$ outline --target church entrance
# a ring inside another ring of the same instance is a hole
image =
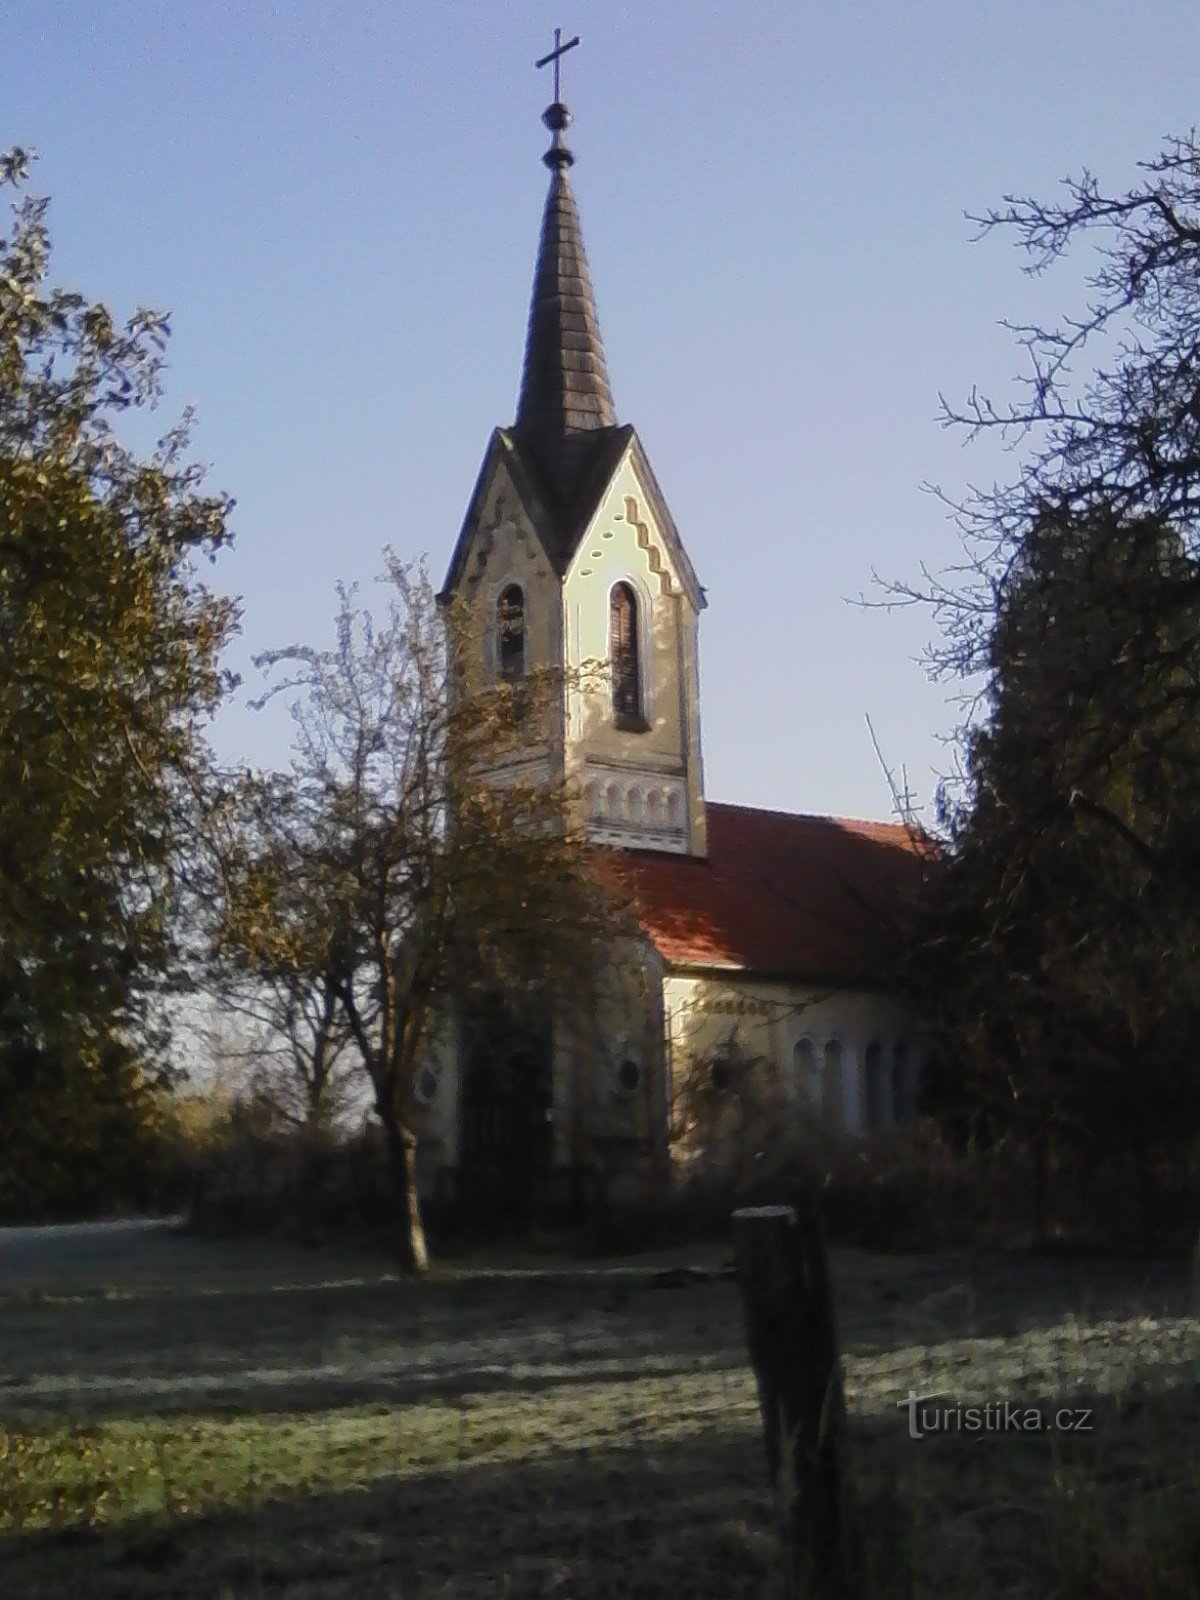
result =
[[[524,1231],[536,1223],[548,1202],[553,1158],[553,1095],[550,1028],[535,1031],[516,1028],[494,1015],[471,1029],[468,1037],[462,1082],[459,1192],[463,1221],[470,1228],[491,1232]]]

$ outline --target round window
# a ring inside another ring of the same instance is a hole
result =
[[[439,1085],[438,1074],[430,1067],[425,1067],[418,1074],[416,1084],[416,1091],[418,1099],[426,1104],[432,1103],[437,1094]]]
[[[620,1090],[627,1095],[635,1092],[639,1086],[641,1079],[641,1070],[638,1062],[627,1057],[621,1061],[617,1074],[617,1080]]]

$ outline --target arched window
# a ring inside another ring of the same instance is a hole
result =
[[[842,1047],[840,1040],[831,1038],[825,1045],[822,1078],[822,1093],[821,1110],[823,1123],[831,1131],[839,1131],[843,1124]]]
[[[906,1121],[912,1116],[912,1084],[910,1074],[908,1042],[902,1039],[896,1042],[893,1055],[892,1076],[892,1112],[894,1122],[898,1124]]]
[[[630,584],[622,582],[614,585],[610,599],[610,653],[612,677],[612,698],[614,717],[620,723],[638,722],[642,715],[640,677],[638,653],[638,623],[636,598]]]
[[[744,1074],[745,1063],[739,1054],[732,1038],[719,1048],[708,1064],[710,1086],[717,1094],[723,1095],[737,1088],[739,1080]]]
[[[498,662],[501,676],[509,681],[521,678],[525,672],[525,628],[524,595],[520,585],[513,583],[505,587],[500,596],[497,607]]]
[[[867,1131],[876,1131],[886,1126],[886,1107],[885,1102],[886,1086],[884,1076],[882,1045],[876,1040],[867,1045],[864,1058],[864,1088],[865,1124]]]
[[[806,1036],[796,1043],[793,1052],[793,1073],[796,1096],[811,1112],[816,1113],[820,1106],[820,1070],[816,1057],[812,1040]]]
[[[618,1093],[626,1097],[631,1096],[638,1090],[642,1081],[641,1067],[636,1059],[628,1056],[621,1060],[615,1075],[615,1086]]]

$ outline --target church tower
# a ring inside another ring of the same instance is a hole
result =
[[[575,160],[564,139],[572,117],[558,97],[542,117],[553,137],[543,160],[551,173],[537,253],[515,421],[492,435],[449,567],[442,598],[463,605],[485,677],[513,680],[540,668],[560,669],[564,687],[547,721],[531,726],[513,760],[526,778],[567,779],[592,839],[610,845],[703,858],[707,844],[699,717],[698,622],[705,598],[635,429],[617,421],[569,169]]]
[[[515,695],[516,735],[488,776],[564,783],[592,840],[623,852],[622,873],[636,909],[639,935],[616,941],[601,994],[582,1006],[564,994],[542,1029],[507,1028],[503,1015],[451,1017],[422,1076],[422,1159],[430,1189],[448,1172],[462,1213],[495,1219],[508,1199],[526,1220],[557,1204],[555,1183],[569,1176],[572,1196],[596,1192],[613,1205],[660,1195],[675,1154],[692,1155],[676,1114],[692,1085],[719,1094],[745,1062],[763,1063],[764,1108],[783,1140],[818,1122],[828,1131],[883,1128],[908,1116],[917,1061],[914,1020],[889,982],[897,907],[922,872],[923,850],[903,826],[706,803],[701,758],[697,630],[705,598],[640,440],[615,409],[571,180],[570,117],[556,86],[547,112],[549,186],[540,230],[515,418],[491,436],[441,593],[465,624],[475,672],[515,688],[544,669],[554,693]],[[555,35],[554,64],[567,49]]]

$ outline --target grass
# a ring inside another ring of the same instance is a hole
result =
[[[776,1581],[779,1552],[735,1285],[721,1276],[525,1263],[462,1265],[405,1283],[370,1256],[119,1231],[0,1240],[0,1593],[32,1597],[349,1600],[349,1596],[764,1596]],[[890,1259],[835,1251],[855,1493],[875,1594],[1100,1597],[1175,1600],[1200,1592],[1197,1347],[1184,1268],[952,1255]],[[965,1405],[1000,1400],[1090,1407],[1095,1427],[1088,1434],[941,1434],[910,1440],[904,1403],[910,1389]]]

